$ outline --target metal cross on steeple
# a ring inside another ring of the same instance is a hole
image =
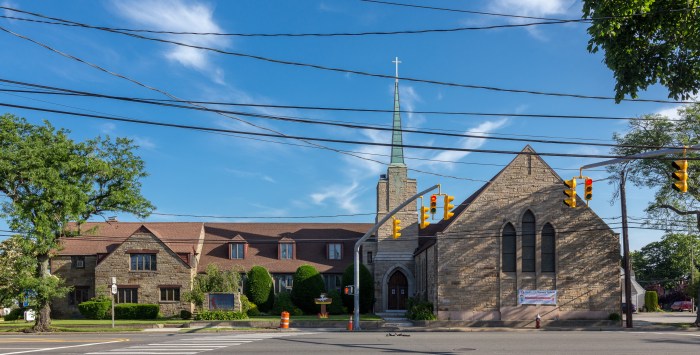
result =
[[[396,75],[396,80],[398,80],[398,65],[403,62],[401,62],[398,57],[395,57],[395,60],[391,62],[394,63],[395,63],[396,67],[396,72],[395,77]]]

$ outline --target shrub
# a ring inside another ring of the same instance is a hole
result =
[[[4,316],[4,321],[14,321],[22,318],[24,314],[24,309],[20,308],[13,308],[9,314]]]
[[[620,321],[622,319],[620,314],[618,313],[610,313],[608,319],[612,321]]]
[[[374,283],[372,273],[362,264],[360,264],[359,274],[360,276],[360,313],[368,313],[372,311],[375,300],[374,295]],[[350,264],[346,269],[342,278],[343,285],[354,285],[354,264]],[[342,295],[343,301],[346,308],[352,311],[354,308],[354,295]]]
[[[316,268],[310,265],[301,265],[296,271],[293,278],[293,286],[291,295],[293,303],[305,313],[310,314],[314,314],[318,313],[320,309],[319,305],[315,304],[314,299],[319,297],[325,290],[325,284],[321,275],[316,269]]]
[[[91,319],[107,319],[111,317],[111,301],[106,301],[99,300],[95,301],[89,301],[83,302],[78,305],[78,309],[81,314],[86,318]]]
[[[273,308],[271,311],[273,315],[280,315],[282,311],[286,311],[290,313],[290,315],[298,316],[303,315],[303,311],[294,305],[292,301],[290,293],[286,292],[281,292],[275,296],[275,300]]]
[[[125,303],[115,305],[115,319],[157,319],[159,312],[159,304],[145,304]]]
[[[245,285],[245,294],[250,301],[256,305],[261,311],[265,312],[272,308],[274,301],[274,282],[268,270],[261,266],[253,266],[248,273]]]
[[[214,310],[212,311],[202,311],[196,314],[195,320],[241,320],[248,319],[248,317],[245,313],[241,312],[230,311],[218,310]]]
[[[192,312],[191,312],[187,310],[181,310],[180,313],[180,318],[184,320],[188,320],[192,318]]]
[[[656,291],[646,291],[645,294],[645,307],[647,311],[652,312],[656,312],[660,310],[660,309],[658,305],[658,295]]]
[[[251,302],[246,295],[241,295],[240,298],[242,308],[242,312],[247,314],[247,315],[252,317],[260,315],[260,311],[255,303]],[[274,302],[274,297],[273,300]]]
[[[433,304],[429,302],[417,300],[413,298],[409,298],[407,303],[407,307],[406,318],[413,320],[436,320],[437,318],[433,312]]]
[[[335,290],[328,291],[328,297],[332,299],[332,304],[327,305],[327,309],[328,313],[334,315],[343,314],[347,313],[346,308],[342,304],[342,299],[339,293]]]

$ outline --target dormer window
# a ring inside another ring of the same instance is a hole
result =
[[[342,244],[340,243],[331,243],[327,244],[327,258],[330,260],[341,260],[342,258]]]
[[[285,259],[293,259],[294,257],[294,244],[292,243],[280,243],[279,246],[279,258],[284,260]]]
[[[245,259],[245,255],[246,245],[245,243],[231,243],[229,244],[230,248],[230,259]]]
[[[77,269],[84,269],[85,267],[85,256],[72,256],[71,259],[72,268]]]

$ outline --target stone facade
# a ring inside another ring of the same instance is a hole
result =
[[[423,269],[418,272],[429,280],[418,292],[420,296],[434,303],[438,318],[442,320],[511,320],[534,319],[539,312],[546,319],[606,319],[610,313],[619,312],[619,238],[580,198],[576,209],[563,205],[563,181],[531,148],[527,148],[469,200],[443,231],[437,234],[435,243],[416,254],[416,263]],[[535,216],[535,271],[523,272],[523,218],[527,213]],[[520,290],[557,290],[558,306],[518,305],[516,293]],[[504,229],[510,223],[516,230],[516,271],[505,273],[502,269],[503,262],[502,237]],[[548,223],[553,227],[555,235],[554,272],[542,272],[542,228]],[[437,294],[432,294],[432,286],[436,284]],[[431,258],[437,259],[430,265]]]
[[[79,315],[77,304],[95,296],[95,280],[94,278],[97,259],[95,255],[90,255],[86,256],[82,255],[59,255],[51,259],[51,272],[61,275],[67,285],[73,286],[74,290],[70,292],[67,296],[55,299],[52,304],[52,313],[57,317],[73,317]],[[79,261],[82,260],[82,265]]]

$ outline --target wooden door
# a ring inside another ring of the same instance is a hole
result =
[[[406,309],[406,303],[408,296],[408,285],[406,276],[402,272],[397,270],[397,271],[393,273],[388,282],[388,310],[402,310]]]

